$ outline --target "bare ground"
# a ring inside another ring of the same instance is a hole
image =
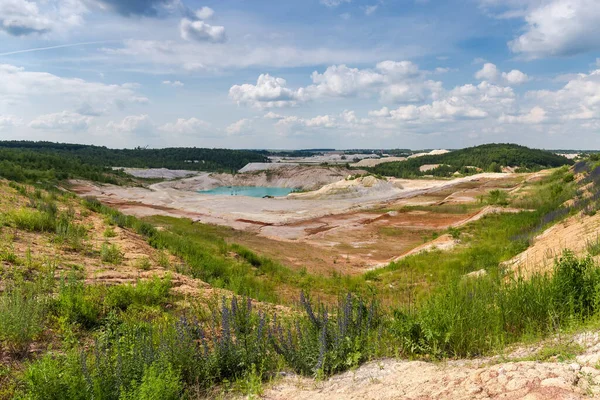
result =
[[[477,219],[490,212],[505,211],[497,209],[468,209],[463,212],[445,212],[433,209],[428,211],[396,212],[413,205],[448,206],[472,203],[481,195],[492,189],[510,189],[519,185],[528,176],[515,174],[480,174],[469,177],[451,180],[393,180],[392,184],[380,190],[377,181],[366,187],[366,194],[353,198],[328,198],[326,189],[315,199],[307,200],[301,194],[293,199],[266,199],[225,196],[208,196],[168,187],[172,182],[151,186],[151,189],[93,185],[87,182],[74,182],[74,190],[81,195],[92,195],[109,205],[136,216],[165,215],[190,218],[200,222],[228,226],[250,235],[237,235],[235,241],[292,267],[304,268],[313,273],[328,273],[335,271],[350,274],[362,273],[371,268],[386,264],[431,240],[433,234]],[[331,186],[366,186],[363,181],[341,181]]]
[[[600,354],[600,340],[597,332],[587,332],[569,337],[568,342],[582,346],[581,352],[573,359],[565,362],[549,359],[545,361],[522,361],[527,358],[536,359],[536,354],[543,348],[544,342],[530,347],[518,347],[506,356],[468,360],[457,360],[439,363],[388,359],[371,362],[351,371],[321,381],[290,375],[275,381],[263,394],[261,398],[273,400],[296,399],[300,400],[335,399],[409,399],[414,400],[455,399],[515,399],[539,400],[552,399],[583,399],[600,395],[600,371],[596,368]],[[556,338],[547,343],[557,342]]]

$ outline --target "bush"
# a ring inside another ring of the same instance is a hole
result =
[[[78,280],[72,275],[70,277],[61,281],[59,292],[55,304],[55,311],[57,315],[64,318],[70,323],[75,323],[80,325],[84,328],[89,329],[98,325],[101,310],[99,302],[86,293],[86,288],[83,282]]]
[[[6,282],[6,288],[0,295],[0,341],[12,352],[21,354],[27,351],[31,343],[42,334],[47,310],[47,303],[46,298],[41,288],[36,284],[24,282]]]
[[[50,213],[36,210],[20,209],[8,213],[9,220],[13,223],[16,228],[34,232],[51,232],[55,230],[55,217]]]
[[[529,280],[520,279],[507,282],[504,278],[491,276],[470,279],[458,278],[437,290],[415,310],[395,310],[394,334],[399,339],[403,350],[409,354],[429,355],[437,358],[477,356],[520,340],[529,335],[539,337],[555,332],[572,324],[584,321],[595,313],[600,305],[597,299],[600,286],[600,268],[589,258],[577,259],[569,251],[556,261],[553,275],[534,275]]]
[[[84,226],[71,222],[69,218],[65,215],[62,215],[58,220],[56,224],[56,242],[60,243],[67,246],[73,250],[80,250],[84,248],[84,242],[87,237],[87,230]]]
[[[323,305],[319,306],[318,313],[314,311],[310,301],[301,293],[301,302],[306,314],[306,318],[296,319],[294,324],[284,325],[276,320],[270,333],[271,341],[274,348],[296,372],[306,375],[330,375],[359,365],[375,353],[379,342],[379,334],[380,322],[378,306],[375,302],[365,303],[360,299],[349,294],[345,299],[341,300],[336,309],[330,313]]]
[[[115,244],[109,244],[105,242],[102,245],[100,252],[101,260],[104,262],[117,265],[123,261],[123,255],[119,247]]]
[[[156,277],[151,280],[138,282],[134,285],[121,285],[109,287],[105,301],[107,308],[115,308],[125,310],[133,305],[146,306],[154,306],[166,304],[171,286],[170,278],[161,279]]]
[[[136,262],[136,267],[142,270],[146,270],[145,271],[152,269],[152,265],[149,258],[147,257],[141,257],[143,258],[139,258]]]
[[[109,227],[104,230],[103,235],[106,238],[112,238],[117,236],[117,234],[114,229],[115,228]]]
[[[183,386],[179,376],[170,365],[164,366],[159,363],[154,363],[145,369],[140,383],[132,389],[128,392],[121,394],[120,400],[177,400],[181,398],[181,394],[183,390]]]

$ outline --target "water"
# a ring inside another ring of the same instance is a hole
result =
[[[261,197],[269,196],[278,197],[285,196],[292,192],[294,189],[290,188],[272,187],[261,187],[239,186],[231,186],[227,187],[218,187],[214,189],[199,191],[202,194],[214,195],[229,196],[245,196],[263,198]]]

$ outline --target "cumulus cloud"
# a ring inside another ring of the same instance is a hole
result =
[[[214,11],[212,8],[208,7],[202,7],[195,12],[195,15],[198,19],[203,20],[209,19],[213,17],[214,15]]]
[[[261,108],[282,107],[295,105],[302,99],[304,91],[302,89],[295,91],[287,87],[286,79],[274,77],[268,74],[262,74],[258,77],[256,85],[249,84],[237,85],[232,86],[229,91],[230,98],[239,104],[243,104]]]
[[[274,78],[267,74],[260,75],[256,85],[235,85],[230,90],[230,97],[239,104],[248,104],[261,107],[280,107],[294,105],[303,102],[326,97],[340,98],[379,96],[382,101],[398,103],[417,102],[432,97],[434,100],[442,89],[442,83],[424,79],[431,72],[420,70],[417,65],[409,61],[385,61],[377,64],[374,69],[367,69],[351,68],[343,64],[330,66],[322,73],[314,71],[311,76],[312,84],[298,89],[291,89],[287,87],[287,82],[282,78]]]
[[[11,115],[0,115],[0,131],[13,127],[18,126],[22,124],[22,120],[19,118],[15,116]]]
[[[35,34],[47,34],[51,32],[72,27],[81,24],[82,20],[82,16],[87,10],[85,6],[78,0],[50,0],[40,3],[28,0],[0,0],[0,30],[10,35],[17,36],[25,36]]]
[[[132,84],[114,85],[88,81],[77,78],[64,78],[50,73],[29,71],[23,68],[6,64],[0,64],[0,98],[14,102],[20,102],[44,96],[51,102],[53,97],[58,99],[63,103],[71,103],[75,107],[80,106],[83,102],[91,106],[105,107],[107,104],[120,105],[131,103],[142,103],[147,102],[146,98],[136,93],[137,86]]]
[[[166,85],[176,87],[182,87],[185,85],[180,81],[177,80],[175,81],[166,80],[161,83],[164,85]]]
[[[536,124],[543,123],[546,119],[546,111],[542,108],[537,106],[532,108],[529,112],[519,115],[503,115],[499,117],[499,122],[506,123]]]
[[[153,130],[154,125],[150,118],[146,113],[142,115],[133,115],[125,117],[122,121],[118,122],[111,121],[106,125],[106,129],[110,131],[119,133],[128,134],[132,134],[147,133]]]
[[[231,124],[226,128],[226,133],[231,136],[237,136],[248,135],[253,133],[254,124],[252,119],[245,118]]]
[[[530,101],[543,108],[557,119],[568,120],[585,120],[600,119],[600,69],[589,72],[589,74],[579,74],[571,79],[561,88],[555,91],[545,90],[531,91],[526,94],[526,100]]]
[[[168,123],[161,126],[158,129],[162,131],[172,133],[184,135],[188,135],[199,134],[204,133],[210,130],[211,126],[208,122],[198,119],[193,117],[188,119],[181,118],[173,123]]]
[[[194,21],[185,18],[180,21],[180,29],[181,37],[186,40],[203,42],[222,43],[227,40],[224,26],[214,26],[200,20]]]
[[[600,49],[600,8],[597,0],[553,0],[541,2],[539,6],[530,9],[525,16],[526,26],[523,34],[508,43],[509,47],[513,52],[522,54],[528,58],[538,58],[550,56],[561,56],[577,54]]]
[[[152,17],[157,16],[162,9],[166,9],[168,10],[176,6],[178,2],[174,0],[95,0],[95,2],[105,8],[127,17],[134,16],[143,16]]]
[[[508,72],[500,72],[494,63],[485,63],[483,67],[475,73],[475,78],[481,80],[486,80],[495,83],[501,83],[509,85],[519,85],[525,83],[529,81],[529,77],[524,73],[520,71],[515,69]]]
[[[87,130],[93,118],[91,117],[68,111],[63,111],[61,112],[42,115],[31,121],[28,125],[29,127],[34,129],[57,130],[80,131]]]

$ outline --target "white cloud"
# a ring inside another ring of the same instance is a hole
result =
[[[509,72],[500,72],[497,68],[495,64],[491,63],[485,63],[481,70],[477,71],[474,78],[481,80],[485,80],[496,83],[500,83],[512,85],[517,85],[525,83],[529,81],[529,77],[524,73],[516,69]]]
[[[23,121],[19,118],[15,116],[11,115],[0,115],[0,131],[17,126],[21,125]]]
[[[183,18],[180,23],[180,32],[183,39],[190,41],[218,43],[224,43],[227,39],[224,26],[214,26],[202,21],[192,21],[186,18]]]
[[[175,87],[182,87],[185,85],[180,81],[177,80],[175,81],[166,80],[162,82],[162,84]]]
[[[526,94],[526,99],[543,108],[556,119],[569,120],[583,120],[600,119],[600,68],[587,74],[579,74],[571,79],[560,89],[555,91],[546,90],[532,91]]]
[[[208,7],[202,7],[195,12],[195,15],[198,19],[203,20],[209,19],[213,17],[214,15],[214,11],[212,8]]]
[[[291,89],[287,88],[287,83],[285,79],[274,77],[268,74],[262,74],[258,77],[256,85],[249,84],[237,85],[232,86],[229,91],[230,98],[239,104],[249,105],[260,108],[282,107],[295,105],[303,98],[303,89],[295,91]]]
[[[34,129],[55,130],[82,131],[87,130],[93,118],[76,113],[67,111],[61,111],[63,112],[42,115],[31,121],[28,125],[29,127]]]
[[[328,7],[333,8],[340,6],[340,5],[345,3],[349,3],[353,0],[320,0],[321,4],[322,4]]]
[[[267,113],[266,113],[263,118],[268,119],[279,120],[285,118],[284,116],[275,113],[271,111]]]
[[[210,131],[211,126],[208,122],[192,117],[194,118],[185,119],[181,118],[173,123],[168,123],[161,126],[158,129],[165,132],[178,134],[185,135],[189,135],[205,133]]]
[[[306,48],[298,47],[287,44],[272,44],[256,43],[250,44],[239,41],[229,41],[219,47],[205,41],[174,41],[126,39],[121,47],[112,47],[100,49],[107,55],[112,56],[109,61],[116,64],[138,65],[145,70],[151,72],[150,66],[188,71],[201,69],[206,70],[261,68],[268,66],[272,68],[305,67],[313,67],[317,65],[329,65],[335,63],[362,63],[382,59],[382,49],[366,49],[354,50],[323,46],[313,46]],[[410,54],[414,53],[414,49],[404,49],[399,50]]]
[[[154,125],[149,116],[145,114],[141,115],[133,115],[125,117],[122,121],[118,122],[111,121],[107,124],[106,129],[110,131],[120,133],[127,134],[146,133],[152,131],[154,127]]]
[[[228,135],[233,136],[239,135],[239,136],[252,134],[254,129],[254,125],[253,120],[245,118],[233,123],[228,126],[225,130]]]
[[[529,9],[525,16],[526,24],[525,33],[508,43],[509,47],[513,52],[522,54],[528,58],[538,58],[550,56],[560,56],[577,54],[600,49],[600,7],[597,0],[553,0],[542,2],[539,6]]]
[[[514,124],[512,123],[530,124],[538,124],[544,122],[546,119],[546,111],[542,108],[538,106],[534,107],[528,112],[524,114],[513,116],[515,115],[503,115],[499,117],[499,122],[503,123],[507,123]]]
[[[146,98],[137,94],[135,90],[137,86],[130,84],[116,85],[94,82],[90,82],[77,78],[64,78],[45,72],[32,72],[16,66],[5,64],[0,64],[0,98],[17,102],[36,99],[44,95],[50,104],[53,98],[59,99],[63,104],[68,103],[74,107],[78,107],[83,103],[93,106],[106,107],[107,104],[120,105],[131,103],[142,103],[147,102]]]
[[[287,82],[281,78],[274,78],[267,74],[259,75],[257,85],[236,85],[231,88],[229,93],[231,98],[239,104],[246,104],[258,107],[277,107],[292,106],[304,102],[328,97],[335,98],[367,97],[378,96],[383,102],[404,103],[418,102],[429,98],[436,99],[443,88],[441,82],[423,79],[432,72],[420,70],[417,65],[409,61],[385,61],[377,64],[374,69],[367,69],[351,68],[343,64],[330,66],[322,73],[316,71],[312,73],[311,77],[313,84],[299,89],[291,89],[287,87]]]
[[[17,36],[25,36],[33,34],[46,34],[56,31],[61,31],[82,24],[82,16],[87,10],[81,1],[77,0],[50,0],[42,2],[38,2],[26,0],[0,0],[0,30],[10,35]],[[40,6],[44,7],[42,10]]]

